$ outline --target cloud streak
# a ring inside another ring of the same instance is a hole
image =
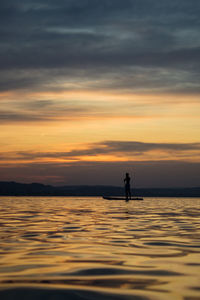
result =
[[[87,161],[88,157],[93,157],[93,161],[98,156],[102,156],[102,161],[104,156],[111,155],[115,156],[115,160],[117,161],[119,157],[123,157],[127,160],[131,160],[131,156],[135,157],[136,156],[140,157],[150,152],[155,153],[159,158],[159,151],[163,151],[167,153],[169,161],[169,157],[173,158],[175,154],[180,158],[187,156],[192,158],[194,154],[200,158],[200,143],[146,143],[134,141],[103,141],[105,142],[91,144],[86,148],[78,150],[74,150],[62,152],[27,152],[23,151],[10,153],[11,154],[6,155],[2,153],[1,160],[5,160],[5,158],[13,160],[30,160],[51,159],[76,160],[80,161],[80,159]],[[107,159],[105,156],[105,160]]]

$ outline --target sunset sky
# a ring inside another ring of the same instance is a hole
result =
[[[194,0],[24,0],[1,0],[0,9],[0,181],[35,182],[58,185],[86,184],[113,185],[122,185],[124,172],[130,172],[135,187],[185,187],[200,186],[200,18],[200,0]]]

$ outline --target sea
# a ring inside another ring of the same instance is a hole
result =
[[[153,300],[200,300],[200,198],[144,198],[144,201],[115,201],[105,200],[100,197],[0,197],[0,300],[7,300],[25,299],[34,300],[46,299],[51,300],[112,300],[116,299]]]

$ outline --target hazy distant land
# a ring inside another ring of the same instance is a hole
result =
[[[22,183],[0,181],[0,195],[3,196],[97,196],[108,195],[119,196],[124,195],[124,188],[116,186],[85,186],[87,185],[79,186],[54,186],[37,183],[26,184]],[[200,197],[200,187],[195,187],[191,188],[141,188],[133,189],[131,193],[135,196],[160,197]]]

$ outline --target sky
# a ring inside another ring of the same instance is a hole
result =
[[[132,178],[132,187],[191,187],[200,185],[200,22],[200,0],[57,0],[1,0],[0,5],[0,181],[35,182],[57,185],[123,185],[124,172],[129,172]]]

